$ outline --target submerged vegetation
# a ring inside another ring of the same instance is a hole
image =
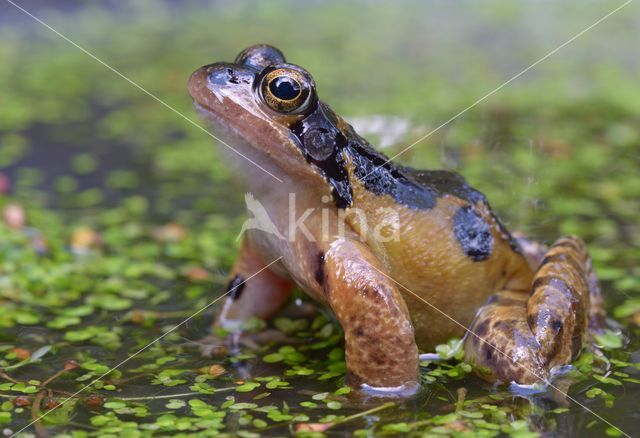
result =
[[[232,262],[243,217],[243,188],[233,178],[211,138],[65,41],[6,4],[0,22],[0,332],[0,429],[8,436],[32,422],[28,434],[67,436],[234,435],[246,437],[270,434],[383,436],[400,434],[537,436],[542,433],[616,436],[634,431],[640,393],[640,225],[640,90],[637,85],[638,64],[630,43],[633,36],[633,4],[522,78],[413,147],[401,160],[417,167],[455,169],[486,194],[507,224],[547,243],[562,234],[577,233],[586,240],[602,283],[609,314],[619,325],[594,340],[597,347],[583,353],[570,372],[556,383],[571,399],[552,389],[533,395],[483,383],[461,359],[454,340],[437,348],[440,358],[421,363],[423,390],[415,400],[357,401],[344,384],[344,353],[340,328],[327,314],[300,295],[275,322],[251,321],[247,330],[269,333],[284,340],[276,344],[261,342],[234,355],[202,356],[196,341],[208,334],[215,307],[209,305],[222,291],[225,276]],[[191,119],[197,120],[186,91],[186,78],[199,64],[231,58],[242,48],[261,40],[282,46],[290,60],[308,67],[318,81],[320,96],[345,116],[393,115],[409,119],[411,128],[386,152],[392,156],[608,12],[602,4],[565,4],[552,18],[543,6],[468,3],[466,11],[407,3],[407,8],[335,4],[300,6],[287,2],[227,6],[196,2],[181,10],[173,3],[141,2],[115,10],[69,2],[66,15],[50,9],[37,10],[44,21]],[[287,7],[292,16],[285,30],[279,9]]]

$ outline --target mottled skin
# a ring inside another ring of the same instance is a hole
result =
[[[569,363],[581,350],[588,332],[589,315],[598,320],[601,299],[588,255],[578,237],[561,238],[545,255],[543,246],[511,236],[492,212],[486,198],[454,173],[442,171],[418,171],[389,162],[318,98],[313,79],[304,69],[286,62],[280,50],[260,44],[244,50],[233,63],[216,63],[199,68],[190,78],[189,89],[198,110],[213,125],[218,135],[248,158],[281,179],[282,183],[240,157],[238,172],[283,237],[253,229],[246,232],[239,256],[230,276],[230,289],[237,285],[221,307],[215,325],[229,327],[252,316],[271,317],[284,305],[294,284],[333,311],[344,330],[349,384],[387,391],[413,391],[418,385],[418,351],[426,351],[453,336],[465,336],[466,357],[484,368],[487,380],[528,384],[547,379],[553,366]],[[314,209],[304,217],[304,227],[287,234],[291,222],[301,218],[305,209]],[[280,260],[255,277],[251,276],[280,256]],[[290,193],[295,194],[295,213],[290,213]],[[465,333],[467,327],[478,336]]]

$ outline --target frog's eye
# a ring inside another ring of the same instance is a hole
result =
[[[300,72],[294,69],[288,68],[277,68],[266,72],[262,78],[260,85],[260,95],[265,104],[270,108],[276,111],[287,114],[294,114],[303,112],[307,109],[312,99],[312,85],[309,79]]]

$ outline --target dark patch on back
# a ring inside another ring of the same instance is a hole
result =
[[[324,283],[325,277],[324,269],[325,259],[324,253],[320,252],[318,255],[317,260],[317,267],[315,273],[315,278],[318,283],[321,287]]]
[[[433,188],[439,196],[446,194],[452,195],[468,202],[469,204],[476,205],[480,204],[484,205],[491,214],[500,231],[507,239],[511,248],[518,253],[522,253],[521,249],[516,240],[504,225],[498,216],[494,214],[485,195],[479,191],[470,186],[462,176],[454,172],[442,170],[426,171],[411,169],[407,169],[420,184]]]
[[[450,194],[466,201],[471,204],[482,203],[486,203],[487,199],[481,192],[471,187],[462,176],[454,172],[442,170],[427,171],[417,170],[410,168],[405,168],[405,171],[410,172],[413,178],[422,185],[430,187],[440,194]]]
[[[406,169],[387,161],[387,157],[375,150],[365,141],[356,135],[357,140],[349,143],[348,152],[353,162],[355,177],[362,181],[366,189],[377,195],[387,194],[400,203],[412,209],[431,209],[436,205],[438,193],[431,187],[420,184],[412,178],[411,173]]]
[[[240,275],[236,275],[232,279],[227,286],[226,291],[233,300],[238,300],[241,296],[245,288],[246,284],[244,279]]]
[[[460,244],[464,253],[475,262],[483,261],[489,258],[492,252],[494,241],[489,224],[474,210],[472,206],[467,206],[459,209],[454,216],[453,221],[454,233]]]

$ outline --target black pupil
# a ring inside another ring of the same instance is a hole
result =
[[[294,79],[287,76],[281,76],[272,80],[269,84],[269,88],[272,94],[277,98],[283,100],[291,100],[297,97],[300,93],[300,84]]]

